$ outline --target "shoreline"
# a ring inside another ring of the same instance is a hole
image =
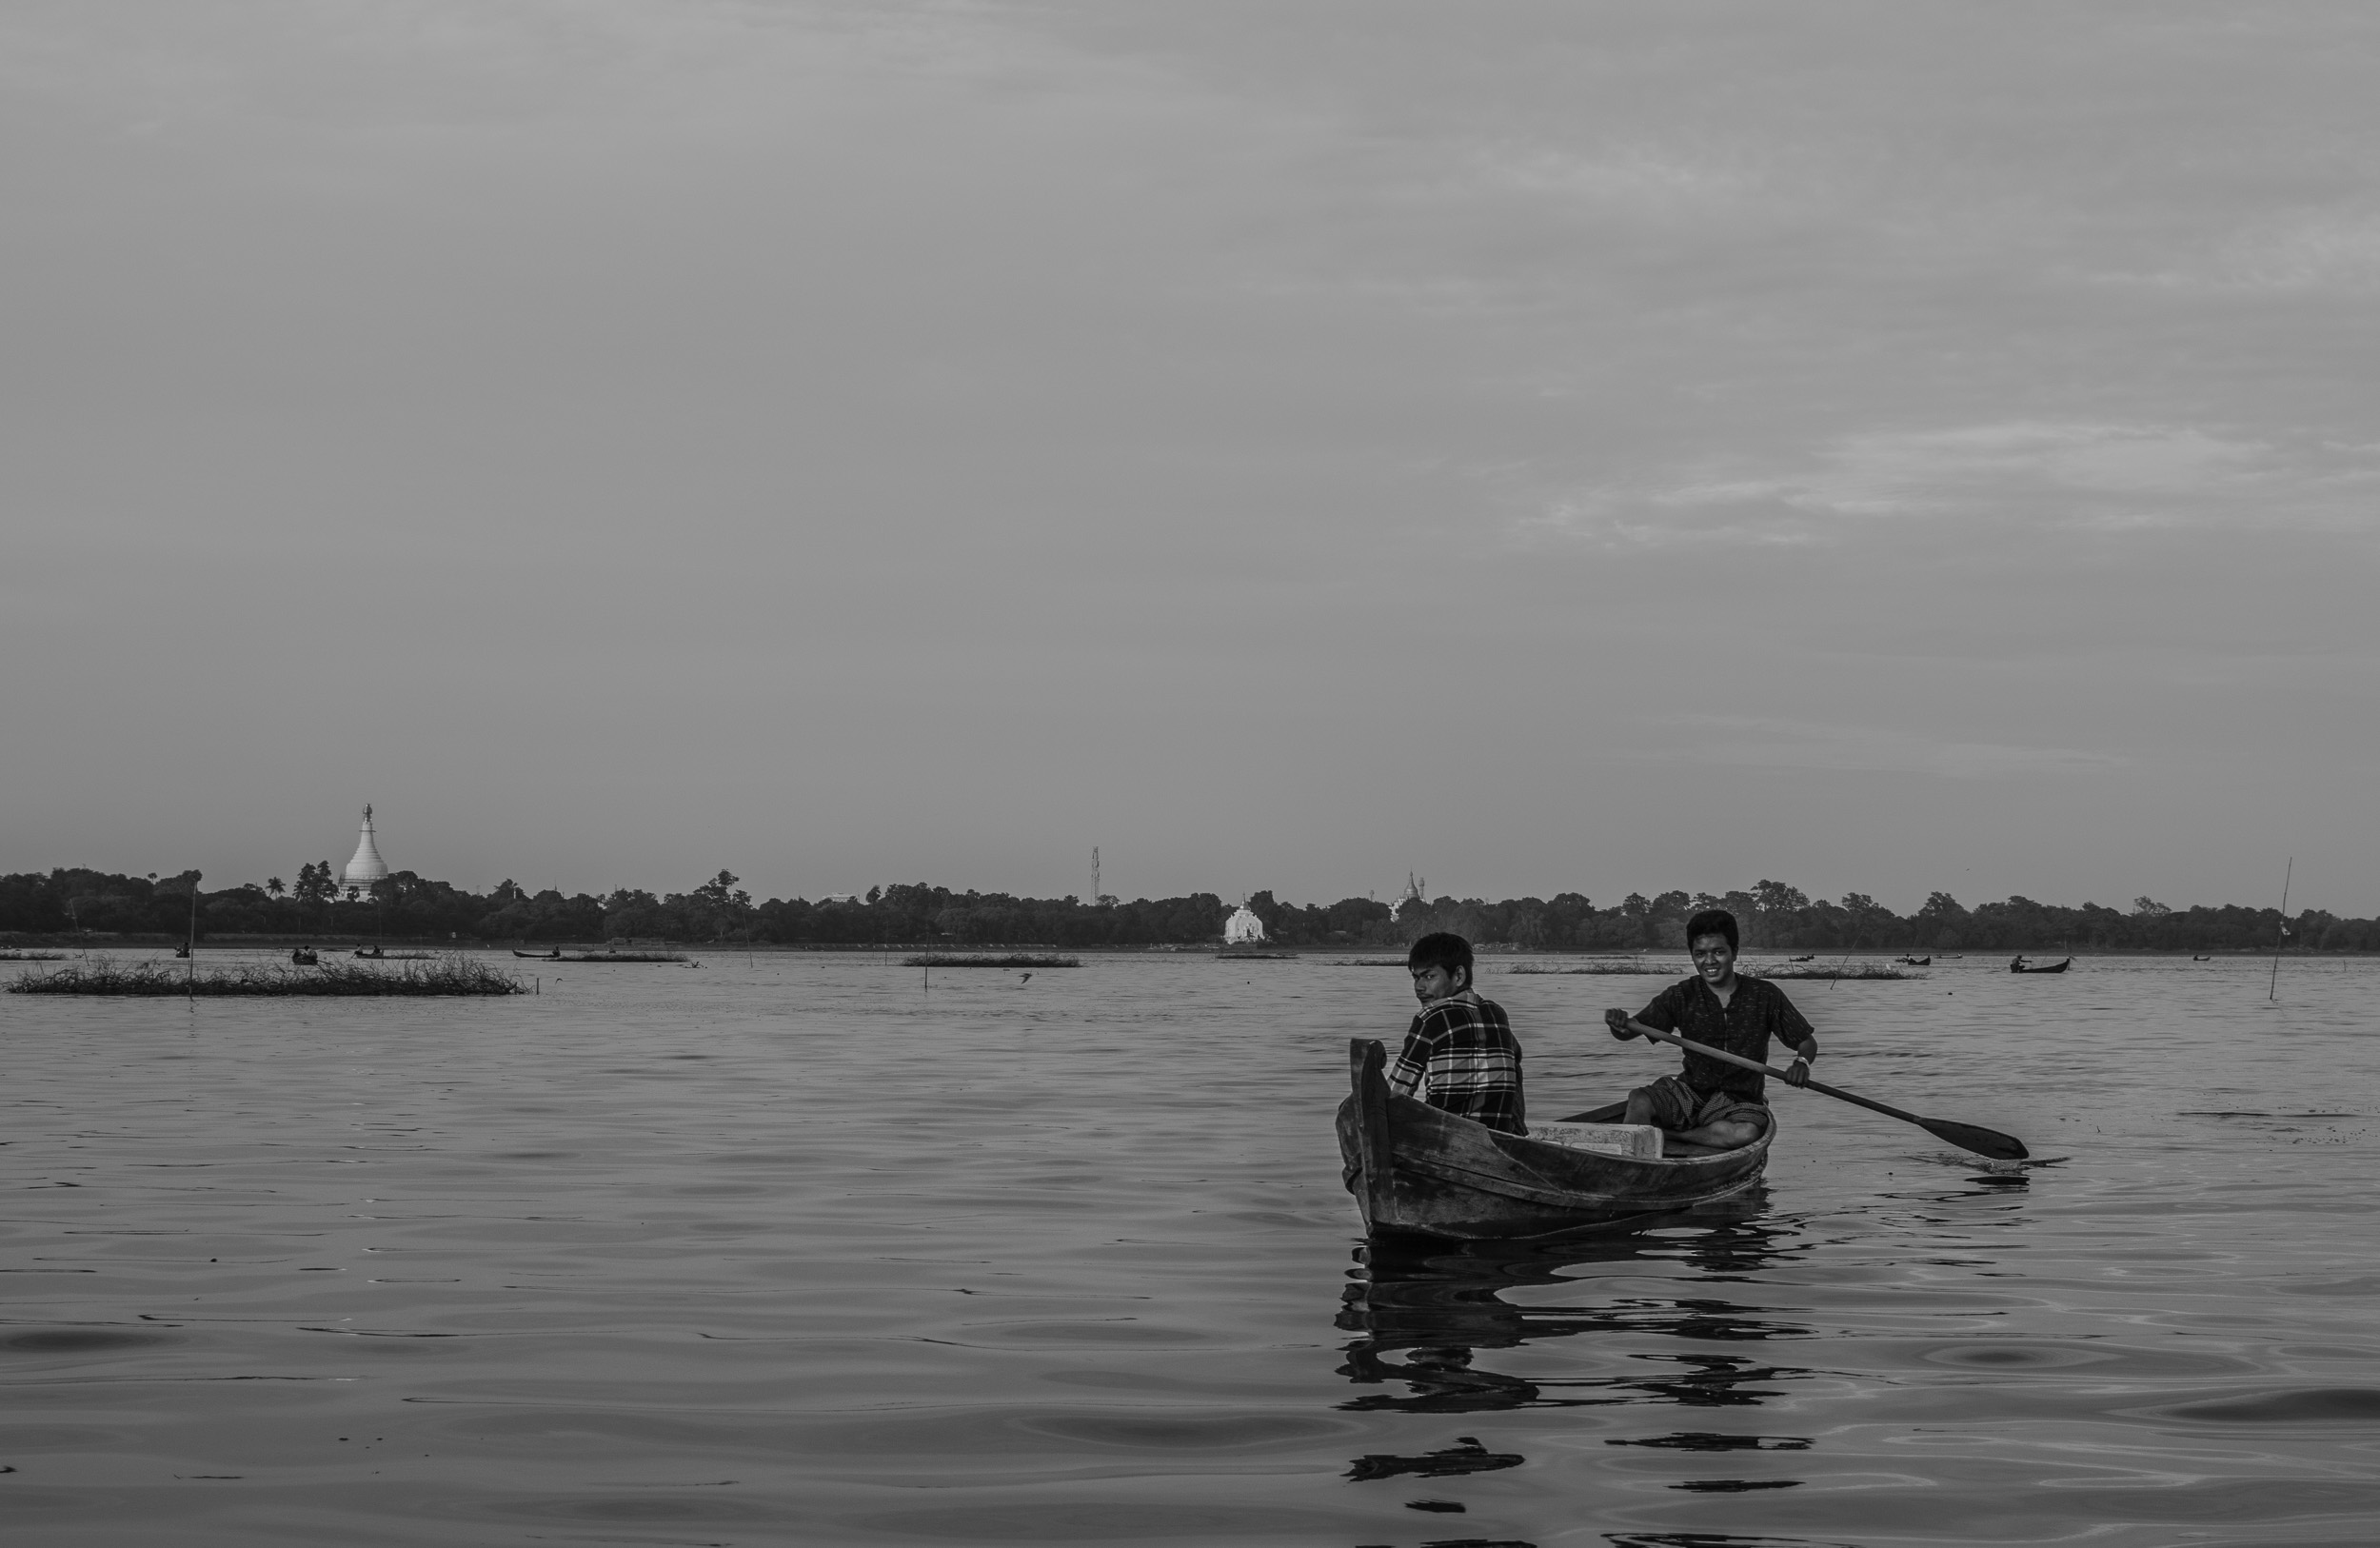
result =
[[[640,940],[617,948],[735,954],[1067,952],[1094,956],[1231,954],[1222,942],[1063,945],[1042,942],[994,942],[955,944],[946,941],[848,943]],[[198,950],[351,949],[358,946],[437,951],[601,951],[616,948],[610,941],[472,939],[339,934],[201,934]],[[1933,950],[1937,968],[1949,961],[2001,962],[2013,955],[2088,960],[2271,961],[2272,948],[2231,947],[2206,952],[2139,948],[2090,950],[2059,945],[1966,949],[1954,954]],[[0,950],[36,950],[91,954],[177,947],[187,939],[179,933],[65,934],[0,931]],[[1683,947],[1627,950],[1549,949],[1495,944],[1475,948],[1478,961],[1582,959],[1613,962],[1686,957]],[[1284,959],[1352,957],[1398,951],[1397,944],[1268,944],[1264,956]],[[2285,960],[2380,960],[2380,950],[2318,950],[2291,945],[2278,954]],[[1904,954],[1914,948],[1882,946],[1815,951],[1817,962]],[[1747,947],[1740,960],[1786,960],[1785,953],[1807,954],[1794,947]]]

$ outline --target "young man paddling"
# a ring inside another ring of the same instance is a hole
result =
[[[1468,941],[1458,935],[1440,932],[1423,936],[1410,947],[1408,964],[1416,997],[1422,1005],[1387,1077],[1391,1090],[1507,1134],[1525,1135],[1520,1049],[1502,1008],[1473,991],[1474,956]]]
[[[1696,914],[1686,930],[1696,975],[1665,989],[1633,1019],[1617,1007],[1605,1012],[1612,1035],[1625,1041],[1655,1029],[1765,1063],[1771,1037],[1797,1051],[1785,1080],[1803,1086],[1819,1049],[1810,1025],[1773,982],[1740,978],[1734,972],[1739,934],[1735,918],[1723,909]],[[1681,1072],[1630,1093],[1625,1122],[1653,1123],[1684,1141],[1716,1149],[1735,1148],[1755,1141],[1770,1123],[1761,1074],[1688,1050]]]

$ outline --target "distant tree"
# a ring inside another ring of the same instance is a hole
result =
[[[333,898],[335,891],[331,870],[326,861],[301,865],[293,896],[298,903],[311,904],[326,903]]]
[[[749,893],[733,890],[740,879],[731,872],[723,868],[715,877],[695,890],[694,896],[714,907],[724,909],[741,903],[749,905]],[[876,897],[872,892],[871,901]]]
[[[683,899],[669,899],[685,922],[684,928],[688,935],[719,939],[732,934],[747,939],[754,911],[749,893],[736,888],[739,878],[724,868]]]
[[[276,876],[268,879],[266,884],[266,891],[272,897],[277,899],[284,895],[287,890],[286,886],[282,879]]]
[[[2134,899],[2132,913],[2135,917],[2153,920],[2169,916],[2172,911],[2169,906],[2156,902],[2145,894]]]

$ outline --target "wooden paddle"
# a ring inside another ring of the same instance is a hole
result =
[[[1958,1147],[1994,1160],[2018,1161],[2028,1158],[2028,1148],[2016,1138],[1976,1125],[1923,1117],[1836,1088],[1810,1077],[1806,1088],[1920,1127],[1938,1139]],[[1631,1022],[1629,1030],[1702,1055],[1784,1080],[1786,1071]]]

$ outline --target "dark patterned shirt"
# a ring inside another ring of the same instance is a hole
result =
[[[1388,1078],[1391,1090],[1501,1132],[1526,1134],[1522,1089],[1522,1052],[1501,1006],[1475,996],[1459,996],[1428,1003],[1415,1018]]]
[[[1766,1062],[1771,1038],[1795,1048],[1813,1036],[1813,1028],[1775,984],[1764,979],[1739,977],[1726,1006],[1697,974],[1664,989],[1635,1018],[1644,1023],[1716,1049]],[[1764,1101],[1764,1075],[1686,1051],[1681,1078],[1699,1092],[1722,1091],[1746,1100]]]

